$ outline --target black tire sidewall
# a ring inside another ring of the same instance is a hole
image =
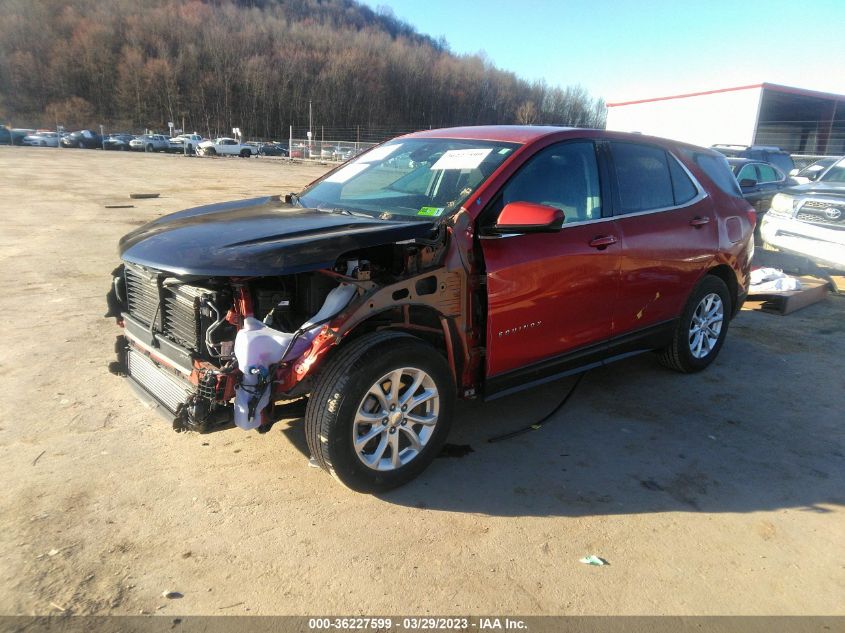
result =
[[[689,298],[682,315],[678,327],[676,344],[681,361],[688,371],[698,371],[703,369],[713,362],[718,355],[726,337],[732,309],[731,295],[725,283],[719,278],[709,274],[701,280]],[[696,358],[691,352],[689,342],[689,331],[693,315],[701,300],[707,295],[713,293],[717,294],[722,301],[724,310],[722,326],[717,342],[708,355],[703,358]]]
[[[333,475],[351,489],[366,492],[384,491],[406,483],[421,473],[440,452],[449,432],[455,399],[455,388],[451,373],[444,359],[430,345],[410,337],[394,340],[382,345],[374,346],[351,363],[343,390],[334,392],[332,398],[334,404],[327,445],[324,449],[326,460]],[[352,424],[358,408],[367,391],[377,380],[391,371],[403,367],[412,367],[424,370],[436,383],[440,398],[438,422],[433,435],[418,456],[406,465],[392,471],[378,471],[368,468],[356,455],[353,443]]]

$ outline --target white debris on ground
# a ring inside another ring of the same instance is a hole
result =
[[[796,291],[802,288],[800,280],[786,274],[781,270],[773,268],[765,268],[752,269],[750,276],[750,294],[758,294],[768,292]]]

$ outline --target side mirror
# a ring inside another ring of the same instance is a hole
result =
[[[739,183],[740,187],[743,188],[751,188],[756,186],[758,182],[754,179],[748,178],[746,179],[742,179]]]
[[[818,171],[811,172],[808,176],[809,179],[812,183],[812,181],[816,181],[824,170],[816,170]]]
[[[793,168],[795,169],[790,170],[788,175],[790,176],[794,176],[798,174],[800,170],[797,168]]]
[[[565,218],[564,212],[560,209],[545,205],[528,202],[517,201],[507,204],[501,211],[496,223],[493,227],[493,231],[498,234],[517,233],[541,233],[556,232],[560,230]]]

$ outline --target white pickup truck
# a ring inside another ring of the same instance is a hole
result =
[[[169,139],[170,151],[182,153],[193,154],[203,140],[202,136],[196,133],[191,134],[181,134]]]
[[[220,137],[215,139],[201,142],[197,147],[197,154],[203,156],[229,155],[247,158],[257,153],[257,149],[253,146],[243,144],[232,138],[224,137]]]

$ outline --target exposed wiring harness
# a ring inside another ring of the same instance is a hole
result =
[[[579,374],[571,387],[562,400],[546,415],[538,421],[520,429],[500,435],[488,438],[488,443],[494,443],[516,437],[522,435],[531,431],[540,430],[544,424],[552,418],[556,413],[560,411],[574,393],[582,380],[588,372],[586,371]]]

